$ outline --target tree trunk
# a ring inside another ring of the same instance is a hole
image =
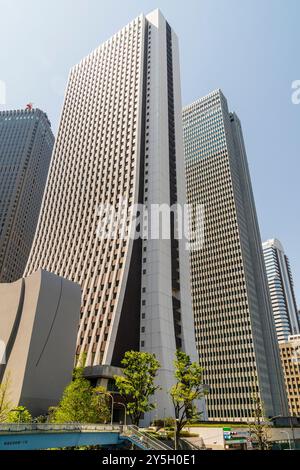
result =
[[[175,432],[175,449],[178,450],[179,450],[180,436],[180,430],[177,428]]]
[[[140,417],[140,416],[133,415],[131,419],[132,419],[132,424],[135,426],[139,427]]]

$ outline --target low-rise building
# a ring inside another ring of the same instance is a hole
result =
[[[288,400],[290,413],[293,416],[300,416],[300,335],[290,335],[287,342],[280,342],[280,351],[286,386]]]

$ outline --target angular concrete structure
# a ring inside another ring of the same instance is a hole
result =
[[[61,397],[64,388],[71,379],[76,345],[76,337],[79,318],[81,295],[80,286],[63,278],[41,270],[27,277],[10,284],[0,284],[0,340],[6,344],[6,364],[0,365],[0,382],[9,373],[11,378],[10,393],[10,398],[14,406],[23,405],[29,408],[33,415],[37,415],[47,412],[49,406],[56,405]]]

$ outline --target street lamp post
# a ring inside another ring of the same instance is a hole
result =
[[[113,395],[108,392],[105,393],[105,394],[111,397],[112,406],[111,407],[111,426],[113,426],[113,416],[114,404],[114,400]]]
[[[111,426],[113,426],[113,415],[114,403],[114,399],[112,394],[108,392],[104,391],[105,392],[97,392],[98,395],[106,395],[110,396],[112,404],[111,409]]]
[[[289,450],[292,450],[290,437],[288,432],[286,431],[280,431],[280,433],[285,434],[287,435],[289,446]]]
[[[122,405],[124,408],[124,424],[126,427],[127,423],[127,408],[125,404],[121,402],[115,402],[115,404]]]
[[[288,418],[291,430],[293,443],[293,447],[295,448],[295,436],[294,432],[293,417],[291,416],[285,417],[287,416],[280,415],[276,415],[278,416],[271,417],[270,420],[272,421],[278,418]]]
[[[289,420],[292,433],[293,445],[294,450],[296,448],[295,441],[294,427],[293,422],[293,417],[291,416],[289,416]]]

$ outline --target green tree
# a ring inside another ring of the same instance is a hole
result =
[[[6,422],[9,423],[31,423],[32,421],[32,417],[30,413],[26,407],[22,406],[19,406],[14,409],[11,410],[7,415]]]
[[[190,357],[182,351],[178,350],[176,352],[176,360],[174,361],[176,382],[170,390],[170,394],[173,402],[175,414],[175,449],[178,449],[180,433],[185,425],[190,421],[200,418],[201,414],[194,403],[205,395],[203,384],[203,368],[196,362],[191,362]]]
[[[34,417],[33,420],[34,423],[38,423],[40,424],[47,423],[48,419],[48,416],[46,415],[41,415]]]
[[[0,422],[5,422],[8,414],[12,407],[12,404],[10,400],[10,394],[11,380],[10,373],[8,372],[3,380],[0,385]]]
[[[253,409],[253,421],[248,423],[249,431],[251,438],[257,445],[258,450],[266,450],[270,449],[271,445],[270,438],[270,422],[266,419],[262,402],[257,392],[255,392],[252,397]]]
[[[111,417],[110,398],[105,388],[103,387],[99,386],[93,389],[92,403],[92,407],[95,411],[95,413],[97,418],[97,422],[105,423],[110,421]]]
[[[79,365],[73,372],[73,380],[65,389],[61,400],[58,407],[49,409],[50,422],[59,423],[71,422],[94,423],[105,422],[110,415],[107,397],[101,394],[106,392],[102,387],[93,388],[88,380],[83,377],[83,366]]]
[[[131,417],[132,423],[137,426],[138,426],[143,413],[149,412],[155,408],[154,404],[150,402],[150,399],[158,388],[154,383],[160,365],[154,354],[146,353],[148,352],[128,351],[127,350],[121,363],[124,367],[123,372],[123,376],[114,376],[116,385],[120,393],[125,399],[127,406],[127,412]]]

